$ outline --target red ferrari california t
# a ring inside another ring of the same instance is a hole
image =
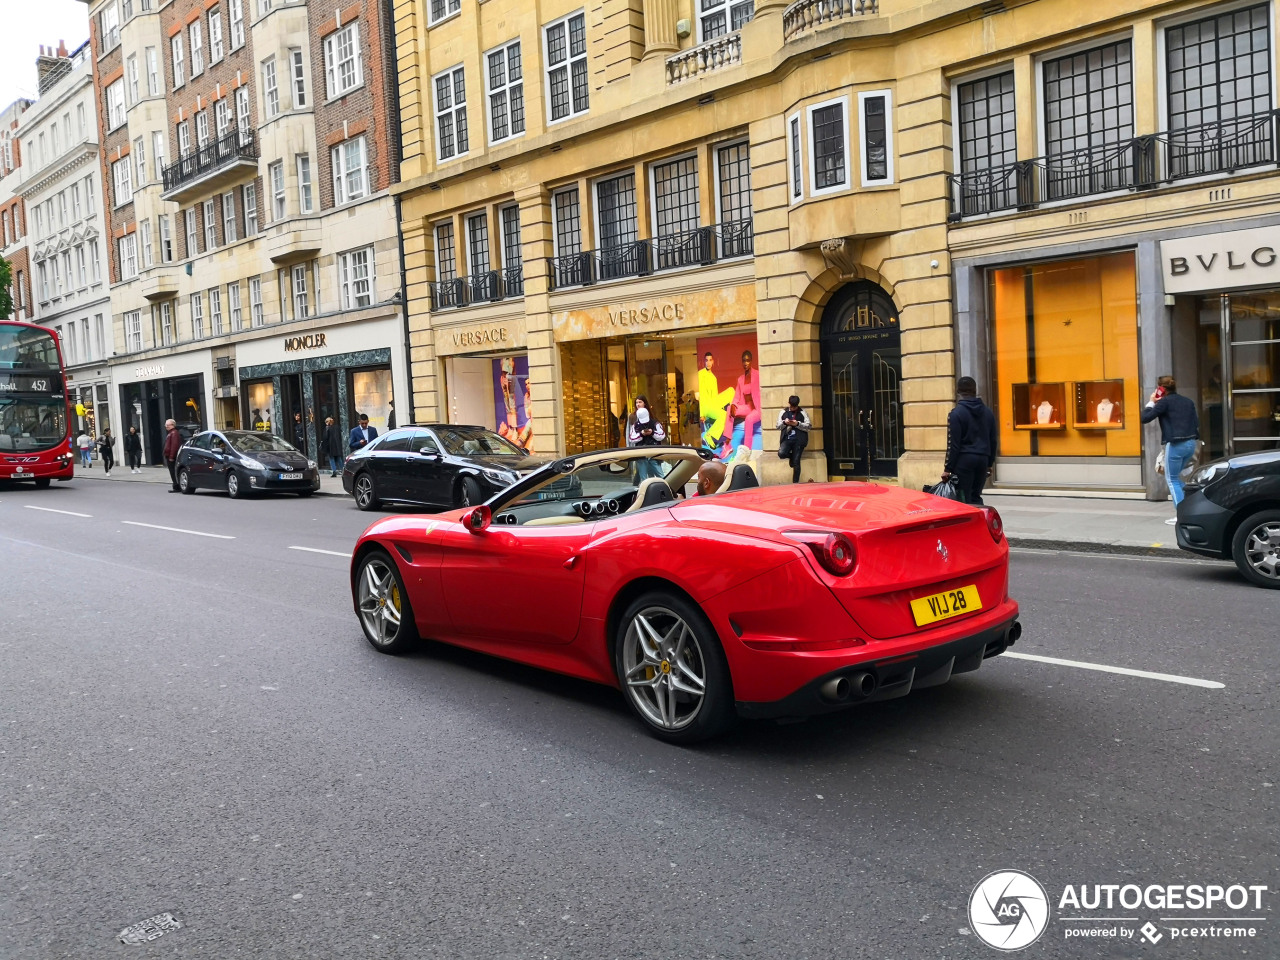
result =
[[[368,641],[382,653],[401,653],[425,637],[617,687],[641,721],[659,738],[684,744],[717,735],[738,718],[792,718],[893,698],[978,668],[984,659],[1002,653],[1019,638],[1018,607],[1008,594],[1008,551],[998,513],[904,489],[860,482],[760,487],[749,465],[734,466],[717,494],[681,499],[705,455],[688,447],[641,447],[560,458],[502,491],[484,504],[431,517],[391,516],[370,526],[357,542],[350,573],[354,607]]]

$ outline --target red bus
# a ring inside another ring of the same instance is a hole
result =
[[[53,330],[24,322],[0,320],[0,480],[32,480],[38,488],[47,488],[53,479],[68,480],[74,476],[74,457],[71,451],[71,418],[65,386],[65,368],[57,334]]]

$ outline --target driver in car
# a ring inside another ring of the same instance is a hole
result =
[[[715,459],[702,464],[698,470],[695,496],[704,496],[716,493],[724,481],[726,474],[726,468],[723,462]]]

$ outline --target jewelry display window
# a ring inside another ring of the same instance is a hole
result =
[[[1013,411],[1013,427],[1019,430],[1065,430],[1066,383],[1060,382],[1044,383],[1012,383]]]
[[[1074,426],[1080,430],[1124,429],[1124,380],[1081,381],[1074,384]]]

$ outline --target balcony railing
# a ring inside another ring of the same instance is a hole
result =
[[[672,84],[695,78],[720,68],[742,62],[741,34],[735,31],[669,57],[665,62],[667,83]]]
[[[1006,164],[975,172],[952,175],[950,179],[951,220],[998,212],[1033,209],[1042,204],[1125,190],[1147,190],[1186,179],[1273,165],[1279,162],[1280,111],[1272,111],[1134,138],[1115,145],[1078,150]]]
[[[258,150],[254,130],[241,131],[234,125],[226,134],[198,149],[189,153],[163,169],[164,192],[168,193],[201,180],[242,161],[257,162]]]
[[[436,311],[522,297],[524,293],[523,270],[521,264],[500,270],[488,271],[474,276],[429,283],[431,310]]]
[[[783,15],[783,29],[784,41],[789,41],[808,32],[840,20],[878,12],[878,0],[797,0],[786,8]]]
[[[748,256],[753,253],[753,236],[752,221],[748,219],[663,235],[656,238],[632,241],[615,247],[564,255],[548,259],[551,289],[591,285],[598,282],[648,276],[655,272],[686,267],[711,265],[720,260]]]

